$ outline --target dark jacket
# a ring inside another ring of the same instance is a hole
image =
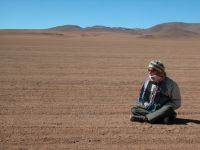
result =
[[[167,76],[164,80],[157,83],[155,83],[151,81],[148,79],[145,81],[141,89],[140,95],[138,99],[139,104],[145,107],[145,109],[152,112],[160,108],[164,105],[169,105],[174,109],[176,109],[180,107],[181,105],[181,97],[179,88],[176,82],[171,79],[168,77]],[[149,105],[144,105],[147,104]]]

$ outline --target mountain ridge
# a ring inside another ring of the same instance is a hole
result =
[[[134,28],[114,27],[110,27],[99,25],[97,25],[89,27],[82,28],[82,27],[74,25],[60,26],[52,28],[49,28],[49,30],[64,31],[80,31],[107,32],[112,32],[127,33],[131,34],[138,35],[143,38],[172,38],[172,37],[176,38],[180,38],[182,37],[187,38],[194,37],[192,38],[200,37],[200,23],[194,23],[174,22],[168,22],[167,23],[163,23],[144,29],[138,28]]]
[[[141,38],[200,38],[200,23],[194,23],[174,22],[168,22],[166,23],[161,23],[145,29],[139,28],[135,28],[115,27],[109,27],[101,25],[97,25],[89,27],[84,28],[77,25],[68,25],[56,26],[51,28],[43,29],[8,29],[0,30],[2,34],[2,32],[9,32],[7,33],[16,32],[29,33],[33,33],[45,35],[57,35],[56,31],[57,33],[58,31],[58,35],[64,35],[68,33],[69,32],[76,32],[79,34],[86,36],[88,32],[88,36],[92,33],[96,32],[100,34],[104,32],[109,33],[122,33],[126,34],[135,35]]]

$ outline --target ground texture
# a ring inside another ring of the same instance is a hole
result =
[[[67,149],[71,150],[75,149],[86,150],[90,149],[123,150],[137,149],[152,150],[156,149],[169,150],[188,149],[196,150],[200,149],[200,91],[200,83],[199,79],[200,73],[200,44],[199,40],[191,39],[147,39],[137,38],[131,35],[107,34],[73,34],[65,35],[13,34],[2,34],[0,37],[0,149]],[[165,63],[168,76],[177,81],[181,89],[182,101],[182,107],[177,110],[179,119],[173,124],[169,125],[140,123],[129,121],[130,109],[133,105],[138,94],[143,81],[147,75],[147,64],[154,59],[160,59]]]

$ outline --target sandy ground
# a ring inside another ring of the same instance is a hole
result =
[[[173,39],[143,39],[128,35],[106,34],[95,34],[89,35],[85,34],[80,36],[71,34],[63,36],[49,35],[20,35],[4,34],[0,36],[0,149],[67,149],[72,150],[76,149],[85,150],[92,149],[119,150],[141,149],[148,150],[159,149],[166,150],[191,149],[196,150],[200,149],[200,103],[199,99],[200,95],[200,84],[199,80],[200,68],[200,44],[199,40],[195,40],[183,39],[179,40]],[[129,122],[130,109],[136,100],[141,85],[147,74],[147,63],[153,59],[160,59],[165,63],[168,75],[177,81],[180,87],[182,96],[182,107],[177,110],[178,118],[177,122],[171,125],[153,125],[145,123]]]

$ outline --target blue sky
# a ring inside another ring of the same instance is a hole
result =
[[[82,27],[97,25],[103,25],[111,27],[143,28],[147,28],[160,23],[169,22],[181,22],[196,23],[200,23],[200,0],[0,0],[0,29],[41,29],[48,28],[60,25],[78,25]]]

